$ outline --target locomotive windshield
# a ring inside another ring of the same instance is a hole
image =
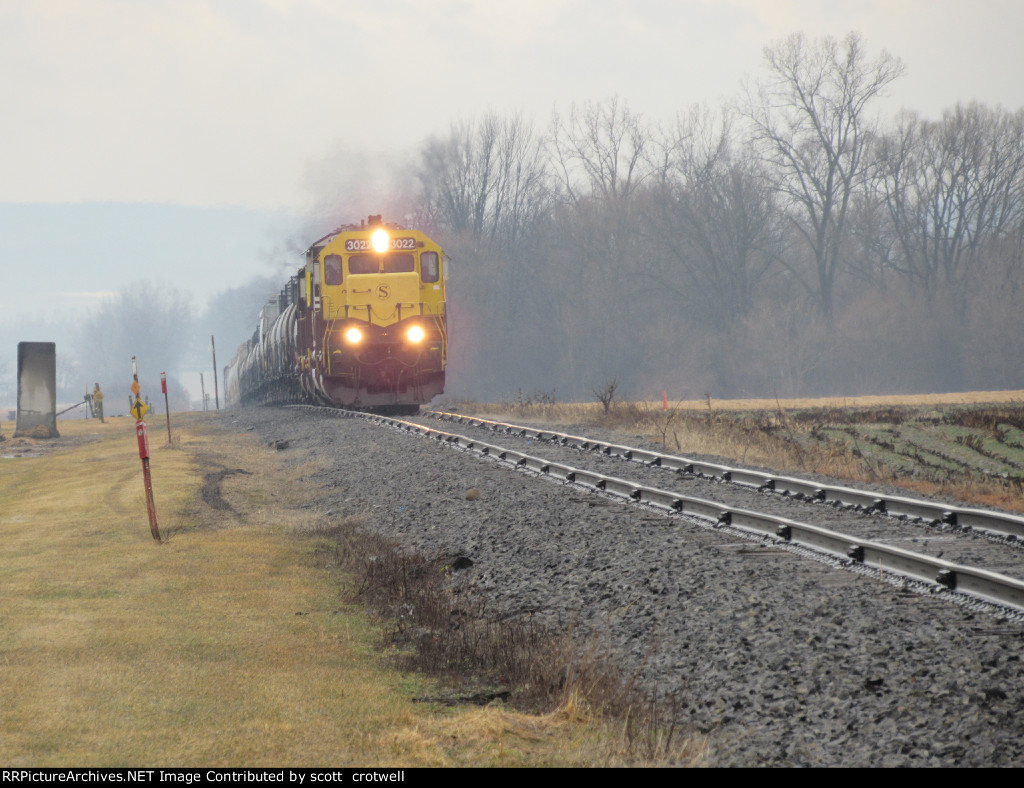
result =
[[[411,254],[389,254],[384,256],[384,273],[398,273],[413,272],[415,268],[414,256]]]
[[[439,269],[439,255],[435,252],[423,252],[421,255],[421,261],[422,281],[429,283],[438,281],[440,276]]]
[[[342,259],[340,255],[332,254],[324,257],[324,283],[327,285],[338,285],[342,284]]]
[[[349,256],[349,272],[352,274],[364,274],[379,273],[379,258],[377,255],[363,254]]]
[[[349,257],[349,273],[354,274],[397,273],[413,272],[415,268],[414,255],[403,253],[392,253],[383,255],[365,254],[354,254]]]

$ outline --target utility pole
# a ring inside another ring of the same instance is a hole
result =
[[[219,410],[219,394],[217,378],[217,367],[215,350],[214,335],[211,335],[211,341],[210,345],[211,349],[213,364],[215,391],[215,400],[216,410]]]

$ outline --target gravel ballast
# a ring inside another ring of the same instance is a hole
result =
[[[645,684],[677,703],[680,723],[709,737],[712,766],[1014,766],[1024,763],[1024,720],[1017,713],[1024,699],[1021,663],[1024,629],[1020,623],[912,592],[788,552],[763,548],[730,534],[609,500],[468,455],[437,442],[354,419],[317,415],[296,409],[231,410],[221,417],[235,430],[252,429],[265,444],[288,440],[286,451],[297,463],[317,455],[326,468],[318,474],[326,492],[311,505],[340,517],[366,512],[366,527],[399,540],[409,549],[433,556],[468,557],[473,564],[457,574],[457,583],[481,588],[508,613],[536,614],[570,628],[583,647],[597,640]]]

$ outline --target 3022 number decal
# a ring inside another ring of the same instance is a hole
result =
[[[345,242],[345,252],[356,252],[373,251],[372,242],[368,239],[347,239]],[[395,237],[389,239],[389,250],[414,250],[416,247],[416,239],[412,237]]]

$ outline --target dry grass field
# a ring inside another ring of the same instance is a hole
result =
[[[1024,512],[1024,391],[989,392],[812,399],[705,400],[673,402],[613,402],[606,413],[601,403],[555,403],[544,397],[497,404],[457,403],[458,410],[487,417],[524,419],[619,430],[628,438],[640,438],[675,453],[709,455],[780,471],[819,473],[850,481],[888,483],[912,491],[955,499],[966,504],[983,504]]]
[[[175,443],[168,446],[162,421],[156,420],[150,430],[153,480],[162,544],[150,538],[133,421],[127,419],[59,421],[60,440],[6,439],[0,443],[0,760],[4,766],[371,766],[616,765],[632,761],[617,724],[598,721],[571,699],[550,715],[521,714],[501,705],[449,708],[412,700],[437,691],[428,678],[391,667],[378,624],[354,603],[347,579],[322,559],[328,553],[323,516],[299,506],[313,492],[312,467],[285,467],[273,449],[257,444],[250,435],[217,431],[202,414],[174,417]]]

